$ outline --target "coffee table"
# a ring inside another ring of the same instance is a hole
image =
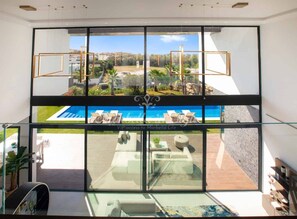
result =
[[[189,138],[185,135],[178,135],[174,136],[174,143],[177,148],[182,149],[185,147],[187,147],[189,144]]]
[[[169,150],[168,145],[166,141],[161,141],[160,140],[159,145],[157,148],[156,145],[153,143],[155,142],[150,141],[150,151],[167,151]]]

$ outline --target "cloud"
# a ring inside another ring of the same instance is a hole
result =
[[[174,35],[161,35],[161,41],[165,42],[166,43],[177,42],[181,42],[186,41],[186,38],[184,36]]]

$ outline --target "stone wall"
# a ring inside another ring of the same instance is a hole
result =
[[[239,129],[225,129],[223,138],[225,143],[225,148],[229,154],[234,160],[252,180],[256,185],[258,182],[258,130],[255,128],[249,128],[243,129],[237,128]]]
[[[258,182],[258,175],[259,141],[259,134],[257,128],[239,128],[235,129],[224,129],[224,137],[225,147],[229,154],[252,180],[257,184]],[[259,122],[259,110],[251,106],[225,106],[225,122]]]

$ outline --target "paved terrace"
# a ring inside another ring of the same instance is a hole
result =
[[[41,181],[47,183],[51,189],[83,190],[84,186],[84,136],[81,134],[42,134],[42,139],[49,139],[49,144],[44,149],[44,158],[43,163],[37,164],[37,181]],[[111,172],[110,166],[114,156],[117,139],[117,134],[88,134],[87,158],[88,157],[87,171],[88,187],[96,189],[113,189],[117,190],[121,188],[128,190],[140,189],[141,184],[139,175],[133,178],[129,177],[115,179]],[[225,149],[219,134],[209,134],[207,140],[208,144],[207,157],[207,190],[240,190],[257,189],[257,186],[231,157]],[[162,190],[169,189],[201,189],[202,183],[201,179],[202,153],[202,134],[185,133],[189,138],[189,147],[193,160],[194,165],[199,168],[200,173],[194,177],[177,175],[173,176],[168,175],[161,175],[150,184],[149,188]],[[175,135],[171,132],[170,134],[153,135],[159,137],[168,143],[170,151],[181,151],[174,146],[173,139]],[[140,151],[141,146],[140,135],[138,135],[138,144],[137,149]]]

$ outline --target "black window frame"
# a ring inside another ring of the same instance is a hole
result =
[[[203,130],[203,176],[204,180],[203,191],[206,191],[205,178],[206,180],[206,146],[206,137],[208,128],[222,128],[227,127],[232,128],[243,128],[250,127],[259,129],[259,153],[258,190],[261,190],[262,186],[262,124],[262,99],[261,76],[261,57],[260,26],[254,25],[188,25],[183,26],[188,28],[195,27],[200,27],[202,34],[202,50],[204,50],[204,30],[208,28],[219,27],[217,28],[230,27],[238,27],[257,28],[258,53],[258,58],[259,94],[251,95],[225,95],[227,96],[214,95],[210,96],[205,94],[205,76],[203,76],[202,92],[203,92],[201,96],[162,96],[161,100],[157,104],[161,106],[170,106],[175,105],[179,106],[184,105],[197,105],[202,106],[202,123],[197,125],[191,125],[187,127],[182,127],[183,130],[192,129],[197,130],[195,129]],[[30,107],[30,115],[29,119],[30,125],[30,137],[32,133],[33,128],[81,128],[85,129],[85,145],[87,144],[87,138],[86,134],[89,129],[103,130],[114,130],[129,129],[130,125],[109,125],[111,126],[87,124],[88,106],[96,106],[100,105],[105,106],[138,106],[134,99],[135,96],[88,96],[88,79],[86,83],[86,95],[84,96],[71,97],[67,96],[33,96],[33,86],[34,80],[31,76]],[[259,122],[255,123],[243,123],[221,124],[205,124],[205,105],[259,105]],[[85,124],[56,124],[36,123],[32,122],[32,117],[33,107],[38,106],[65,106],[63,105],[85,106]],[[177,25],[155,25],[153,26],[101,26],[79,27],[71,27],[33,28],[32,49],[32,57],[34,54],[35,30],[52,29],[80,29],[82,28],[87,29],[87,52],[89,48],[90,28],[109,28],[144,27],[144,60],[147,60],[147,28],[152,27],[182,27]],[[144,124],[138,127],[145,132],[153,130],[160,130],[164,129],[171,130],[173,126],[175,129],[179,129],[180,125],[159,125],[155,127],[150,124]],[[146,94],[146,74],[144,74],[144,94]],[[87,150],[85,146],[85,163],[87,163]],[[147,67],[144,61],[144,72],[146,72]],[[33,59],[32,59],[31,68],[33,72]],[[183,192],[194,192],[192,191],[180,191]],[[202,63],[204,63],[204,56],[202,59]],[[87,57],[87,66],[89,61]],[[86,186],[85,187],[85,191],[87,191]],[[145,190],[141,192],[146,192]]]

